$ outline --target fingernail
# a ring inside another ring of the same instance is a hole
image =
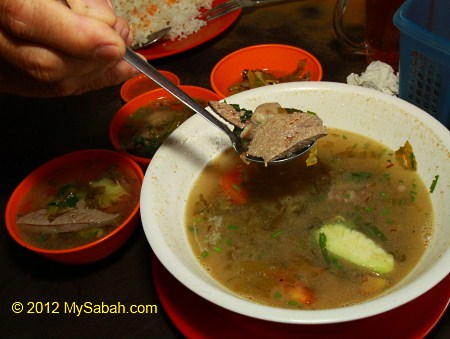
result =
[[[115,60],[119,59],[121,57],[119,48],[117,46],[113,45],[102,45],[97,47],[94,53],[94,57],[98,59]]]
[[[131,41],[132,43],[133,36],[130,29],[126,26],[124,26],[121,31],[120,34],[121,38],[123,39],[126,44]]]
[[[134,37],[134,36],[131,30],[129,30],[129,33],[125,41],[127,45],[131,45],[133,43]]]

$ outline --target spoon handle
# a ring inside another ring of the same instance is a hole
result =
[[[231,140],[233,144],[237,141],[236,135],[223,123],[201,106],[197,101],[192,98],[166,78],[160,73],[153,66],[143,59],[132,50],[127,47],[124,59],[125,60],[148,77],[177,98],[187,106],[208,120],[221,130],[226,133]]]

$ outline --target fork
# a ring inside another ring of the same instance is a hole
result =
[[[278,2],[283,0],[229,0],[214,7],[204,14],[203,17],[207,20],[205,21],[210,21],[232,12],[239,9],[253,6],[257,4],[262,3]]]

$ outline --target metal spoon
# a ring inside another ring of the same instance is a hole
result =
[[[154,67],[129,48],[127,48],[124,60],[125,60],[152,80],[177,98],[195,112],[199,114],[225,133],[226,133],[230,140],[233,147],[238,154],[245,152],[240,138],[231,131],[226,124],[218,119],[199,104],[196,100],[192,98],[157,71]],[[287,155],[281,158],[270,161],[269,164],[280,164],[293,159],[307,152],[314,144],[313,142],[304,148]],[[264,164],[263,159],[245,154],[245,157],[248,161],[257,163]]]
[[[134,43],[131,47],[132,50],[140,49],[144,48],[156,42],[162,38],[171,30],[171,26],[169,26],[158,31],[157,31],[150,34],[146,37],[146,41],[143,43]]]

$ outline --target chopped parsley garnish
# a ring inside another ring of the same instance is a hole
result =
[[[75,187],[73,185],[69,184],[64,186],[59,189],[57,195],[58,199],[50,202],[47,206],[53,206],[61,208],[70,207],[75,207],[81,198],[74,192]]]
[[[253,111],[245,109],[242,109],[241,112],[243,112],[241,116],[240,115],[240,120],[243,124],[244,123],[251,118],[251,117],[253,113]]]

